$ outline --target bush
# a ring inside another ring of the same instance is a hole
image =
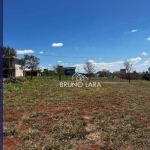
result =
[[[149,80],[150,82],[150,74],[148,74],[145,76],[145,80]]]

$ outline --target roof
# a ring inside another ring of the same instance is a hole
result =
[[[76,69],[76,67],[63,67],[63,69]]]

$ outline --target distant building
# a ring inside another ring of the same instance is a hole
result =
[[[24,68],[21,68],[21,58],[15,57],[13,59],[12,65],[9,65],[12,67],[4,69],[3,70],[3,74],[6,75],[10,75],[15,77],[24,76],[25,75],[26,76],[30,76],[30,74],[31,70],[26,68],[22,69]],[[33,71],[33,76],[39,76],[40,75],[40,71],[41,70],[37,69]]]
[[[16,57],[15,59],[14,57],[13,65],[15,68],[15,72],[14,76],[16,76],[14,77],[23,76],[23,69],[21,67],[21,59]]]
[[[120,75],[118,77],[122,79],[127,79],[126,69],[120,69]]]
[[[22,76],[23,76],[23,71],[21,67],[21,59],[17,57],[14,57],[13,60],[12,65],[11,63],[9,68],[4,68],[3,70],[3,74],[6,75],[10,75],[15,77]]]
[[[75,71],[76,67],[63,67],[64,75],[71,76],[75,73]]]
[[[41,71],[39,69],[35,69],[32,71],[32,75],[35,76],[41,76]],[[25,77],[26,76],[30,76],[31,74],[31,70],[29,69],[25,69],[24,72]]]
[[[120,74],[126,74],[126,69],[120,69]]]
[[[114,76],[118,76],[120,73],[120,71],[114,71],[113,74]]]

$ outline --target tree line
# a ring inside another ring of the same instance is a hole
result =
[[[17,56],[17,53],[14,48],[7,46],[8,47],[3,47],[3,69],[9,71],[9,76],[12,69],[15,69],[13,65],[12,65],[14,60]],[[31,73],[30,74],[32,80],[33,76],[33,71],[38,67],[40,59],[35,56],[26,54],[20,61],[21,68],[23,71],[24,73],[25,68],[31,69],[30,70]],[[133,71],[133,64],[128,61],[125,61],[124,64],[123,64],[126,70],[126,75],[121,75],[118,77],[128,79],[130,84],[130,80],[138,77],[136,71]],[[48,75],[58,75],[60,81],[61,79],[61,75],[63,75],[63,66],[59,65],[53,67],[53,70],[44,69],[44,73],[43,71],[42,75],[50,76]],[[89,78],[89,81],[93,75],[94,77],[95,71],[95,67],[93,63],[89,61],[86,61],[84,66],[83,67],[84,71],[85,69],[86,74]],[[97,74],[99,74],[100,77],[107,77],[108,74],[113,74],[108,71],[109,70],[103,69],[102,71],[98,71]],[[143,79],[150,80],[150,78],[148,74],[148,70],[150,74],[150,66],[146,72],[142,74],[140,78]],[[136,74],[136,77],[135,76]]]

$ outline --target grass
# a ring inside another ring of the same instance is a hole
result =
[[[150,82],[137,80],[133,81],[129,84],[127,80],[113,79],[95,79],[100,82],[102,87],[84,87],[80,88],[76,87],[68,88],[63,88],[59,86],[59,82],[57,78],[43,77],[36,77],[31,81],[27,79],[23,84],[8,84],[4,85],[4,149],[10,150],[11,149],[15,149],[53,150],[62,149],[66,150],[70,149],[75,150],[80,149],[123,150],[129,149],[150,150]],[[68,82],[71,80],[63,78],[63,80]]]

